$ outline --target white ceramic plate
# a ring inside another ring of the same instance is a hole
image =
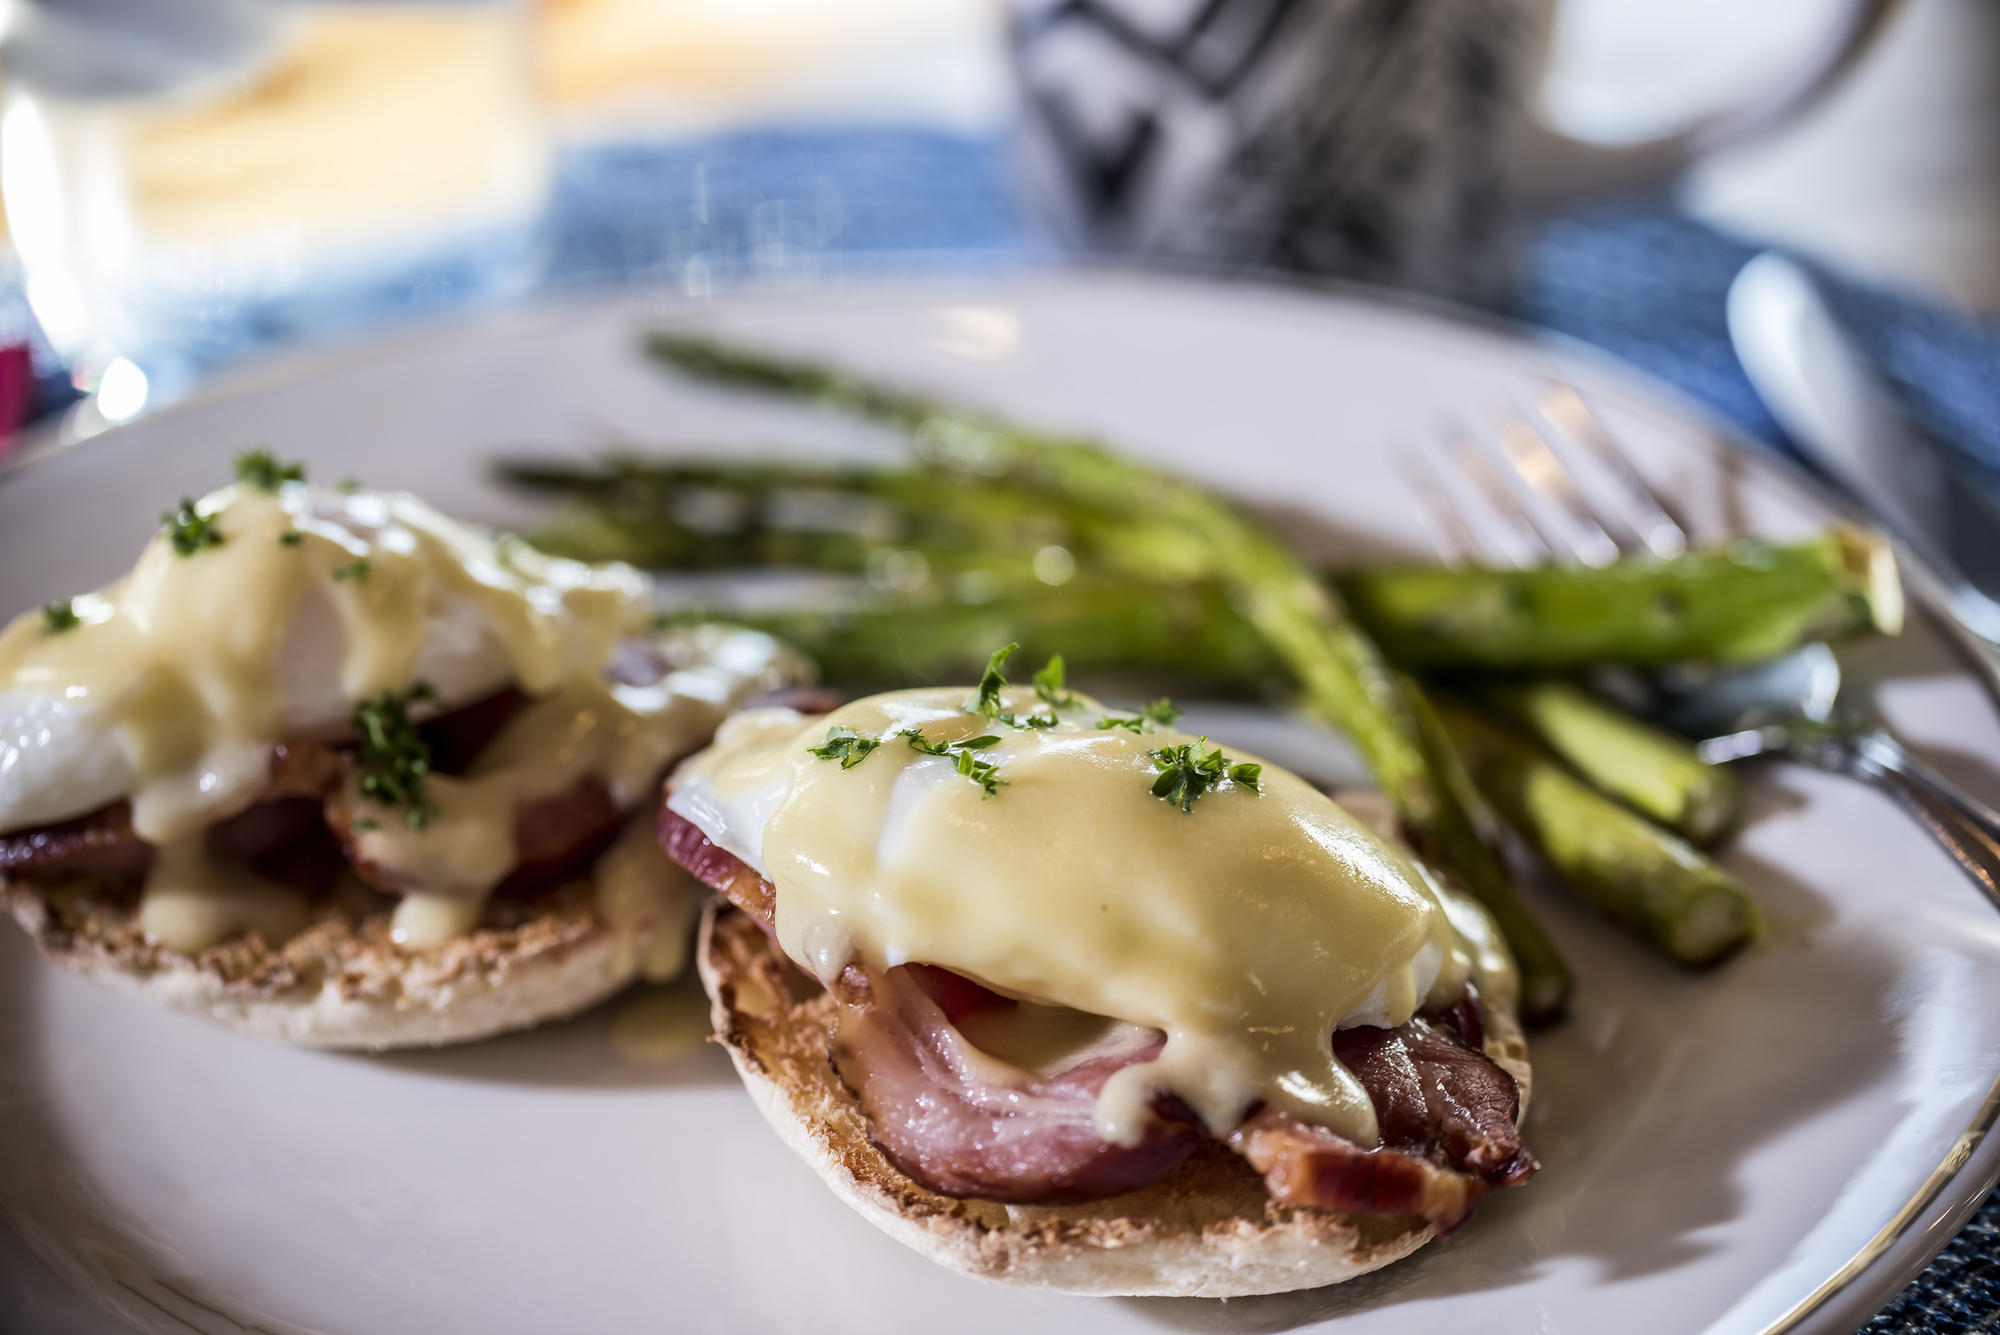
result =
[[[812,1330],[819,1333],[1276,1330],[1340,1318],[1343,1335],[1413,1329],[1569,1332],[1852,1328],[1936,1251],[1995,1178],[1998,1143],[1973,1151],[2000,1069],[2000,923],[1953,866],[1881,797],[1836,779],[1773,767],[1753,784],[1754,818],[1726,859],[1768,906],[1769,942],[1712,976],[1684,977],[1559,900],[1543,906],[1582,979],[1575,1020],[1536,1042],[1536,1096],[1527,1136],[1546,1166],[1531,1186],[1491,1198],[1464,1234],[1378,1276],[1332,1290],[1239,1302],[1078,1300],[985,1287],[934,1268],[849,1215],[766,1131],[715,1051],[660,1065],[623,1058],[608,1038],[610,1010],[525,1036],[431,1054],[375,1059],[295,1051],[159,1012],[40,964],[11,927],[0,938],[0,1201],[30,1245],[0,1252],[0,1292],[40,1306],[36,1329],[102,1329],[112,1319],[67,1308],[49,1266],[140,1326],[162,1331],[293,1333]],[[1795,533],[1826,513],[1792,481],[1736,455],[1679,407],[1583,354],[1397,307],[1295,291],[1101,274],[679,304],[633,301],[493,320],[254,376],[31,467],[0,485],[0,610],[11,613],[115,575],[169,504],[224,479],[232,454],[261,442],[330,476],[417,490],[449,510],[505,522],[522,513],[483,480],[483,463],[502,446],[584,455],[612,440],[890,452],[886,438],[769,404],[711,393],[654,371],[635,354],[635,334],[661,318],[696,322],[780,347],[813,351],[1051,424],[1089,429],[1250,499],[1323,520],[1345,552],[1425,551],[1423,528],[1389,460],[1394,449],[1466,412],[1492,417],[1552,370],[1583,386],[1650,476],[1706,524]],[[1943,767],[1992,797],[2000,724],[1979,685],[1923,630],[1864,656],[1896,726]]]

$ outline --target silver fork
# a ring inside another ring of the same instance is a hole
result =
[[[1573,388],[1552,380],[1538,399],[1535,414],[1588,456],[1619,491],[1625,514],[1614,514],[1592,499],[1547,432],[1525,413],[1501,422],[1490,440],[1470,434],[1454,435],[1403,457],[1405,478],[1434,526],[1434,544],[1447,563],[1500,559],[1517,565],[1562,558],[1598,566],[1627,555],[1674,556],[1689,546],[1689,527],[1674,505],[1651,486]],[[1722,671],[1616,672],[1604,684],[1627,705],[1661,725],[1695,740],[1702,758],[1718,764],[1772,753],[1869,783],[1887,792],[1924,827],[1995,904],[2000,907],[2000,813],[1959,787],[1897,742],[1878,719],[1853,700],[1841,698],[1839,661],[1825,644],[1815,642],[1762,665]],[[1538,513],[1536,501],[1564,519],[1559,530]]]

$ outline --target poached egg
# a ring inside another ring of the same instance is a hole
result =
[[[1160,1056],[1114,1075],[1097,1104],[1100,1133],[1128,1145],[1141,1135],[1155,1089],[1175,1092],[1220,1136],[1259,1102],[1289,1110],[1367,1145],[1378,1134],[1372,1102],[1329,1047],[1336,1027],[1402,1025],[1421,1009],[1453,1003],[1474,979],[1493,1001],[1509,1003],[1514,970],[1486,914],[1306,782],[1270,764],[1254,775],[1233,768],[1254,758],[1231,753],[1223,778],[1186,806],[1154,791],[1181,746],[1211,751],[1205,740],[1114,714],[1081,695],[1056,708],[1010,687],[991,713],[970,710],[963,690],[916,690],[873,696],[819,717],[755,709],[726,722],[712,747],[681,766],[667,804],[775,885],[775,934],[789,957],[823,980],[854,962],[879,971],[913,961],[947,968],[1013,998],[1160,1030],[1166,1037]],[[991,765],[989,786],[956,759],[964,751]]]

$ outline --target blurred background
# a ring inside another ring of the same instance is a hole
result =
[[[1718,347],[1726,282],[1758,244],[1782,245],[1815,263],[1882,366],[1945,426],[1993,418],[2000,279],[2000,4],[1992,0],[1686,0],[1671,6],[1583,0],[676,0],[0,0],[0,430],[76,436],[174,400],[210,374],[272,351],[523,297],[648,284],[698,297],[735,285],[817,285],[880,272],[1043,264],[1097,249],[1181,263],[1299,270],[1417,288],[1593,340],[1682,385],[1774,441],[1780,434]]]

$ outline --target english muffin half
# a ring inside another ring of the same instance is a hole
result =
[[[949,1267],[989,1279],[1079,1293],[1234,1296],[1332,1283],[1376,1268],[1467,1222],[1485,1193],[1527,1181],[1538,1166],[1518,1135],[1530,1071],[1515,1009],[1519,977],[1490,917],[1335,800],[1280,768],[1178,731],[1166,701],[1129,714],[1065,689],[1053,665],[1030,692],[1005,685],[1000,653],[977,688],[900,691],[848,703],[823,716],[770,708],[737,714],[671,778],[660,824],[663,848],[729,903],[709,912],[698,953],[718,1032],[766,1118],[842,1197],[879,1227]]]
[[[627,566],[561,560],[443,515],[407,494],[316,489],[261,452],[239,460],[239,482],[168,513],[126,577],[22,615],[0,632],[0,896],[52,961],[146,997],[238,1027],[320,1046],[377,1048],[460,1041],[576,1012],[636,978],[680,969],[697,895],[650,835],[661,776],[736,707],[807,679],[807,665],[766,636],[723,626],[656,629],[650,580]]]
[[[697,939],[696,965],[711,1001],[715,1029],[758,1109],[785,1145],[806,1161],[836,1195],[873,1225],[943,1266],[980,1279],[1074,1294],[1229,1298],[1324,1286],[1366,1274],[1409,1255],[1436,1236],[1436,1229],[1419,1216],[1364,1214],[1285,1206],[1273,1200],[1262,1176],[1222,1143],[1211,1143],[1162,1179],[1139,1190],[1080,1205],[1031,1206],[948,1197],[928,1190],[899,1171],[872,1139],[869,1122],[827,1058],[837,1002],[800,973],[752,919],[721,901],[705,910]],[[1532,1075],[1524,1035],[1511,1010],[1487,1008],[1485,1053],[1515,1078],[1525,1113]]]

